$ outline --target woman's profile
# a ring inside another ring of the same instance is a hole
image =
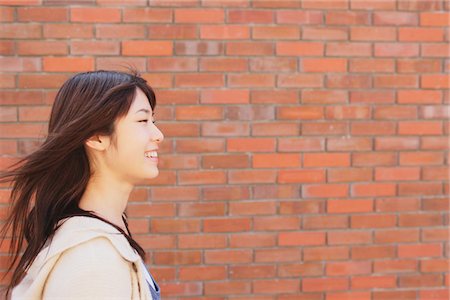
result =
[[[12,182],[11,209],[2,230],[2,240],[11,239],[12,262],[10,266],[11,280],[5,291],[8,298],[20,299],[159,299],[159,287],[144,265],[145,252],[131,236],[124,212],[131,192],[134,186],[159,175],[157,149],[165,137],[155,125],[153,118],[156,102],[155,94],[145,80],[137,74],[112,71],[95,71],[77,74],[65,82],[57,93],[48,125],[48,135],[41,146],[1,176],[1,182]]]

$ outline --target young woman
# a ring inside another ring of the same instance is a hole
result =
[[[8,271],[12,271],[12,278],[6,290],[7,297],[17,299],[159,299],[159,287],[144,265],[145,252],[131,236],[124,213],[129,196],[134,186],[158,175],[158,147],[165,137],[154,124],[153,117],[156,104],[155,94],[145,80],[136,74],[108,71],[97,71],[78,74],[63,84],[56,97],[50,117],[47,138],[39,149],[22,160],[15,168],[2,175],[2,182],[12,182],[11,209],[3,229],[2,241],[11,234],[11,251],[13,260]]]

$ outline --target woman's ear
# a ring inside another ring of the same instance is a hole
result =
[[[102,151],[106,150],[108,148],[109,144],[110,141],[108,136],[100,135],[94,135],[85,141],[85,145],[91,149],[93,150]]]

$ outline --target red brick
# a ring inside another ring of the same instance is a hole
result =
[[[182,152],[180,153],[187,152],[193,153],[206,152],[223,152],[225,148],[225,144],[223,140],[215,139],[205,139],[205,138],[200,141],[197,139],[181,139],[176,142],[176,148],[177,152]]]
[[[16,44],[16,48],[17,54],[22,55],[63,55],[68,54],[68,47],[66,42],[60,41],[18,41]]]
[[[185,281],[190,281],[195,280],[199,281],[208,280],[225,280],[227,276],[227,272],[226,267],[222,266],[184,266],[179,269],[179,276],[180,280]]]
[[[349,287],[349,280],[346,278],[304,278],[302,281],[302,291],[306,292],[319,291],[326,291],[347,290]]]
[[[422,47],[422,56],[425,57],[447,57],[447,55],[450,51],[450,46],[447,44],[443,44],[437,43],[435,44],[423,44]]]
[[[235,90],[229,90],[231,89],[223,90],[213,90],[209,89],[207,90],[201,91],[201,95],[200,99],[201,103],[210,104],[239,104],[249,103],[250,93],[249,95],[249,90],[241,90],[243,89]]]
[[[300,159],[300,155],[296,154],[254,154],[252,160],[252,164],[253,168],[275,168],[296,167],[300,167],[301,163]]]
[[[68,21],[68,9],[63,7],[25,7],[21,8],[18,8],[17,13],[17,17],[18,21],[25,22],[61,22]]]
[[[210,74],[204,73],[193,73],[191,74],[177,74],[175,77],[175,85],[178,87],[220,87],[224,86],[224,75],[219,73]]]
[[[224,219],[208,219],[203,221],[203,232],[238,232],[249,231],[251,226],[251,220],[248,218],[228,218]],[[199,227],[198,229],[195,231],[199,231]]]
[[[287,25],[285,26],[279,25],[275,27],[273,26],[256,26],[252,28],[252,35],[253,39],[258,40],[260,39],[267,40],[281,39],[286,40],[290,39],[295,40],[300,37],[300,29],[296,26],[291,26]]]
[[[304,24],[322,24],[323,16],[323,12],[319,11],[299,10],[276,10],[276,17],[277,23],[293,24],[297,25]]]
[[[45,38],[91,38],[94,36],[93,31],[94,26],[89,24],[82,24],[60,23],[55,24],[44,24],[43,30],[43,34]]]
[[[354,246],[351,250],[351,254],[352,260],[360,260],[358,259],[364,260],[380,258],[380,259],[391,258],[396,257],[396,250],[395,246],[387,245],[389,246]]]
[[[220,9],[175,9],[174,14],[176,24],[177,23],[197,23],[195,24],[204,23],[224,23],[224,10]]]
[[[269,152],[275,150],[275,140],[271,138],[230,138],[227,142],[227,151],[234,152],[245,152],[249,151],[254,152]]]
[[[272,294],[285,293],[296,293],[299,289],[300,283],[300,279],[279,279],[275,280],[269,279],[271,280],[258,280],[253,282],[253,291],[256,293]]]
[[[370,25],[370,16],[368,12],[343,11],[329,11],[326,16],[326,21],[325,21],[327,25]]]
[[[230,267],[231,278],[236,279],[242,279],[263,278],[274,277],[276,273],[276,271],[275,266],[267,265],[263,265],[259,266],[234,266]]]
[[[158,9],[153,7],[151,8],[127,8],[123,9],[123,21],[129,23],[133,23],[137,22],[142,23],[172,23],[172,14],[173,14],[171,9]]]
[[[48,106],[31,106],[27,107],[20,107],[19,110],[19,120],[22,121],[45,121],[43,122],[49,121],[51,108]]]
[[[313,42],[276,42],[276,54],[282,56],[318,56],[323,55],[324,47],[323,43]]]
[[[229,171],[229,183],[268,183],[275,182],[276,176],[276,171],[268,170],[241,170],[237,171]]]
[[[249,39],[250,35],[249,27],[245,26],[237,25],[201,25],[200,28],[200,39],[219,39],[221,40],[226,39]]]
[[[268,247],[272,247],[276,246],[276,238],[275,234],[259,233],[237,233],[230,236],[230,241],[229,246],[235,248],[251,248]]]
[[[200,220],[166,220],[151,220],[151,232],[156,233],[179,233],[198,232],[200,229]]]
[[[372,200],[368,200],[360,199],[362,200],[354,199],[347,200],[345,199],[342,199],[338,200],[330,200],[326,201],[328,202],[327,208],[329,213],[344,213],[365,212],[369,212],[373,211],[373,202]]]
[[[326,50],[326,55],[333,56],[346,56],[353,57],[366,56],[370,56],[372,52],[372,45],[368,43],[351,43],[345,42],[347,43],[328,43]]]
[[[269,10],[227,10],[227,19],[229,23],[242,23],[246,24],[251,23],[255,24],[266,23],[272,23],[274,19],[273,11]]]
[[[421,88],[441,89],[450,88],[450,79],[449,75],[444,74],[432,75],[426,75],[426,74],[421,76]]]
[[[325,144],[323,139],[319,138],[280,138],[278,147],[279,151],[284,152],[293,152],[302,150],[306,152],[311,151],[321,151],[325,148]]]
[[[252,261],[252,250],[244,250],[204,250],[204,262],[207,264],[214,264],[235,263],[248,263]]]
[[[350,158],[349,154],[343,153],[305,153],[303,156],[304,163],[304,167],[329,167],[346,166],[350,166]]]
[[[36,58],[18,57],[0,57],[0,64],[2,68],[2,72],[31,72],[40,71],[41,69],[41,63],[40,59]]]
[[[410,57],[415,57],[419,55],[419,45],[411,43],[375,43],[374,48],[374,53],[375,57],[403,57],[401,58]]]
[[[257,1],[253,3],[252,4],[253,7],[262,8],[294,8],[301,7],[301,3],[297,1],[293,0],[295,1],[285,1],[281,2],[275,1]],[[240,2],[244,4],[247,2]]]
[[[0,10],[0,20],[2,23],[6,22],[10,22],[14,21],[15,17],[15,11],[13,7],[1,7]]]
[[[99,23],[113,23],[120,22],[121,18],[121,10],[117,8],[83,7],[72,7],[70,13],[70,17],[72,22],[76,22]]]
[[[146,34],[145,26],[141,25],[116,25],[112,26],[108,24],[99,24],[96,28],[96,37],[101,39],[114,38],[126,38],[128,39],[133,38],[144,38]]]
[[[371,274],[371,263],[362,261],[363,262],[330,262],[326,264],[326,274],[329,276],[341,276],[352,275]]]
[[[0,125],[0,137],[3,138],[43,138],[46,134],[46,128],[45,124],[20,124],[4,123]]]
[[[283,264],[278,266],[278,272],[279,276],[284,277],[300,276],[301,274],[304,276],[314,276],[323,275],[323,271],[321,265],[317,263],[290,263],[286,264]]]
[[[250,41],[252,42],[226,42],[226,55],[242,55],[261,56],[265,56],[274,54],[272,43],[262,42],[256,42]]]
[[[197,31],[195,25],[166,25],[168,24],[160,25],[155,25],[147,26],[148,36],[149,38],[156,39],[197,39],[198,37]],[[189,43],[197,43],[195,42],[186,42]]]
[[[214,234],[208,234],[198,235],[186,234],[184,235],[180,235],[178,239],[178,247],[181,249],[209,248],[224,248],[226,245],[226,236],[222,235]]]
[[[42,25],[33,23],[29,24],[25,23],[17,23],[13,24],[3,23],[1,27],[0,38],[8,38],[19,39],[26,38],[24,39],[32,38],[30,39],[37,38],[42,38]]]
[[[306,58],[302,60],[301,65],[302,70],[306,72],[347,72],[347,59],[337,58],[328,58],[316,59],[310,58]]]
[[[441,72],[442,67],[441,63],[439,59],[426,59],[424,58],[420,60],[414,59],[401,59],[397,60],[397,69],[398,73],[430,73]]]
[[[173,86],[173,78],[174,76],[170,73],[159,73],[153,72],[155,73],[143,73],[142,76],[146,81],[150,83],[153,88],[169,88]]]
[[[307,88],[305,87],[318,88],[323,87],[323,76],[319,74],[282,74],[278,75],[277,86],[287,88],[302,87]]]
[[[341,75],[333,74],[326,77],[326,86],[329,88],[341,88],[345,89],[362,88],[369,88],[371,85],[371,79],[369,76],[365,75]]]
[[[307,0],[302,2],[302,8],[318,9],[322,9],[337,10],[345,9],[349,6],[348,5],[347,1],[343,0],[327,1],[322,1],[318,2],[311,0]]]
[[[44,57],[43,60],[43,67],[44,71],[51,72],[81,72],[90,71],[94,70],[94,58],[66,57]]]
[[[385,288],[392,288],[396,287],[396,276],[392,275],[393,276],[356,276],[351,279],[352,288],[359,289]]]
[[[40,89],[45,88],[59,88],[68,78],[68,76],[64,74],[23,74],[19,75],[18,82],[18,87],[23,88],[36,88]]]
[[[216,55],[223,54],[224,47],[223,42],[205,41],[188,41],[184,42],[175,42],[175,54],[180,55]]]
[[[383,25],[406,26],[411,26],[418,25],[419,21],[418,15],[417,13],[401,11],[392,11],[394,12],[386,11],[379,11],[381,12],[373,11],[373,23],[376,25]]]
[[[269,87],[274,85],[275,76],[271,74],[231,74],[227,76],[228,78],[228,85],[231,87]]]
[[[180,265],[196,264],[200,264],[201,258],[201,251],[183,251],[161,252],[159,251],[153,254],[155,263],[159,264]]]
[[[350,3],[350,7],[351,9],[360,10],[375,10],[373,11],[380,10],[396,10],[396,3],[389,1],[368,0],[361,1],[359,0],[351,0]]]
[[[420,15],[420,25],[423,26],[449,26],[450,24],[449,19],[450,21],[450,17],[449,13],[441,12],[421,12]]]
[[[350,61],[350,72],[369,72],[373,73],[377,72],[390,73],[394,72],[395,68],[395,61],[392,59],[388,59],[378,58],[374,59],[370,58],[369,59],[361,58],[355,58]]]
[[[255,249],[255,262],[298,262],[300,259],[300,249],[297,247],[294,248],[290,247],[289,248],[273,249]]]
[[[305,40],[330,40],[334,41],[339,40],[348,40],[349,38],[348,30],[346,28],[332,27],[313,27],[309,28],[305,27],[302,32],[302,39]]]
[[[257,202],[248,202],[230,203],[229,208],[229,214],[232,215],[273,215],[276,210],[276,202],[270,202],[266,201],[264,202],[259,201]]]
[[[20,6],[37,5],[41,4],[41,1],[43,0],[0,0],[0,5],[9,5]]]
[[[173,54],[172,47],[173,47],[173,43],[169,41],[122,41],[122,54],[128,56],[167,56]]]
[[[348,226],[348,218],[345,216],[339,216],[329,215],[327,216],[308,216],[303,218],[303,228],[308,229],[322,229],[347,228]]]
[[[398,103],[405,104],[436,104],[442,102],[442,91],[426,90],[400,90],[396,93],[398,93]]]
[[[0,121],[3,122],[17,122],[17,108],[15,107],[0,107]]]
[[[252,129],[252,136],[273,136],[275,135],[280,136],[286,136],[299,135],[300,129],[300,124],[297,124],[288,122],[282,123],[284,122],[278,122],[276,123],[263,123],[253,124]]]
[[[325,182],[325,172],[322,170],[308,170],[283,170],[279,171],[278,182],[281,183],[306,183]]]
[[[251,286],[250,282],[240,281],[229,281],[227,282],[208,282],[204,284],[204,291],[205,295],[219,295],[240,294],[250,294]]]
[[[278,245],[283,246],[303,246],[320,245],[324,245],[326,241],[326,232],[320,232],[314,231],[316,232],[283,232],[278,234]]]
[[[398,28],[398,38],[400,42],[439,42],[444,40],[444,32],[442,28],[425,28],[403,27]]]
[[[324,247],[312,247],[304,249],[304,260],[307,261],[340,260],[349,259],[349,251],[348,247],[340,246],[328,246]]]
[[[10,40],[0,40],[0,54],[5,55],[13,55],[15,51],[15,45],[14,41]]]
[[[248,63],[246,60],[239,58],[203,58],[200,62],[200,70],[203,71],[237,72],[242,72],[248,70]],[[197,69],[197,63],[194,63],[195,69]]]
[[[226,174],[221,171],[204,171],[193,173],[190,171],[179,171],[179,185],[208,184],[224,184],[226,181]]]

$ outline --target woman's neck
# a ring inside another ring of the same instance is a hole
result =
[[[87,211],[91,211],[95,214],[122,228],[126,232],[126,227],[123,221],[122,217],[127,205],[128,199],[133,188],[130,184],[102,177],[91,177],[91,178],[83,195],[80,200],[79,205],[80,208]]]

